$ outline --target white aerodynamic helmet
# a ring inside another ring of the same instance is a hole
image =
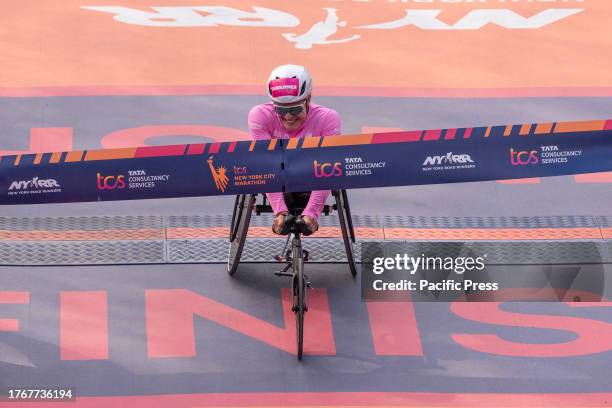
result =
[[[305,67],[297,65],[285,65],[274,68],[267,81],[267,90],[268,94],[273,101],[279,103],[289,103],[302,101],[310,95],[312,88],[312,79],[308,71]]]

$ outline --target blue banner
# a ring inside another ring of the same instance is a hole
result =
[[[612,171],[612,120],[583,122],[568,122],[417,131],[338,136],[234,142],[32,154],[1,157],[0,162],[0,204],[21,204],[123,200],[258,193],[278,191],[301,191],[449,183],[551,176]]]

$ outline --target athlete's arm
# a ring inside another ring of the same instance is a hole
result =
[[[311,217],[318,222],[318,220],[323,210],[326,201],[330,194],[330,190],[316,190],[312,192],[306,207],[302,213],[302,215]],[[340,118],[337,112],[330,109],[323,119],[324,121],[322,128],[322,136],[341,135],[341,123]]]
[[[248,123],[249,133],[252,140],[270,140],[272,137],[266,125],[266,121],[265,112],[258,106],[256,106],[250,110],[248,117]],[[288,209],[284,200],[284,196],[282,192],[276,192],[272,193],[266,193],[266,195],[275,215],[282,213],[288,213]]]

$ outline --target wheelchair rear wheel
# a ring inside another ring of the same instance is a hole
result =
[[[355,238],[352,220],[350,214],[350,209],[348,205],[348,198],[345,190],[337,190],[333,192],[335,198],[342,235],[347,259],[352,277],[356,275],[356,267],[354,253],[354,246]]]
[[[246,238],[255,201],[255,195],[249,194],[251,195],[240,195],[236,197],[230,229],[230,241],[228,259],[227,270],[230,275],[234,275],[239,265]]]

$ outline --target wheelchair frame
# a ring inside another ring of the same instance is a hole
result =
[[[233,276],[237,271],[246,240],[253,210],[255,210],[256,215],[263,213],[273,212],[271,207],[266,201],[265,193],[263,196],[263,202],[260,204],[256,204],[256,194],[236,195],[232,216],[229,239],[230,244],[229,248],[227,270],[229,274]],[[356,269],[354,253],[355,234],[346,190],[333,190],[332,194],[335,199],[335,203],[331,206],[325,205],[323,213],[326,216],[330,214],[332,208],[337,211],[349,268],[352,276],[356,276]]]

